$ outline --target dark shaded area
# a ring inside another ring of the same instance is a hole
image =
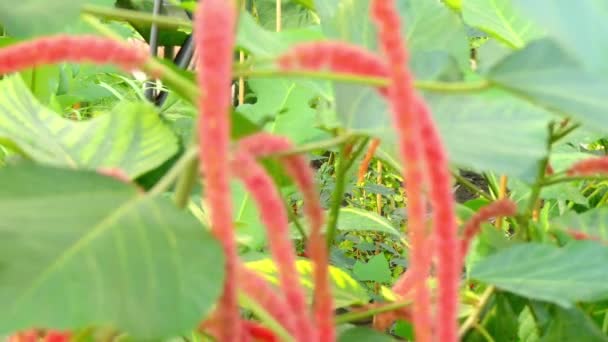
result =
[[[464,170],[460,170],[459,173],[462,177],[468,180],[476,186],[484,191],[489,192],[488,184],[485,178],[481,175],[477,173],[470,171]],[[463,203],[475,199],[479,197],[477,194],[461,184],[457,184],[454,195],[455,198],[458,203]]]

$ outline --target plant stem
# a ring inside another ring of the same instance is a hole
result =
[[[455,179],[464,186],[471,191],[488,200],[491,201],[493,200],[492,196],[491,196],[485,191],[480,188],[471,182],[467,179],[463,177],[456,172],[451,173]]]
[[[403,308],[412,304],[411,300],[405,300],[391,303],[364,311],[358,312],[351,312],[337,316],[335,320],[336,324],[342,324],[374,316],[381,313],[388,312]]]
[[[181,208],[185,208],[188,204],[190,195],[196,183],[198,175],[198,167],[199,165],[198,160],[196,157],[196,149],[193,157],[183,169],[177,181],[174,198],[177,207]]]
[[[82,6],[82,13],[91,15],[107,19],[126,21],[139,24],[156,24],[160,27],[169,28],[179,28],[192,29],[192,22],[173,17],[158,15],[160,16],[154,16],[150,14],[132,10],[114,8],[89,4]]]
[[[543,181],[542,186],[548,186],[566,182],[583,181],[585,180],[590,181],[600,181],[608,179],[608,176],[574,176],[570,177],[564,176],[565,177],[547,178],[547,179]]]
[[[474,329],[478,331],[485,339],[488,342],[495,342],[495,341],[486,329],[481,325],[476,323],[474,326]]]
[[[572,132],[576,129],[580,127],[580,124],[574,124],[568,127],[567,127],[559,132],[557,132],[552,136],[551,140],[551,144],[553,144],[558,141],[560,140]]]
[[[346,149],[348,143],[343,146],[341,153],[337,156],[336,177],[335,186],[331,198],[331,204],[326,233],[327,245],[330,248],[335,238],[339,214],[346,185],[346,175],[348,170],[352,165],[357,156],[363,151],[369,138],[363,138],[357,149],[351,156],[350,160],[347,160]]]
[[[343,134],[334,138],[329,139],[307,144],[300,145],[293,148],[289,150],[286,150],[272,155],[278,157],[305,153],[318,150],[327,149],[344,143],[352,139],[358,135],[348,133],[347,134]]]
[[[322,71],[294,70],[277,70],[273,69],[263,70],[254,70],[238,68],[234,72],[235,77],[262,78],[270,78],[295,77],[312,78],[360,84],[379,87],[383,87],[388,85],[388,79],[383,77],[364,76],[358,74],[338,73]],[[469,92],[483,90],[490,87],[491,83],[485,80],[474,82],[448,82],[426,81],[415,81],[415,87],[419,89],[437,92]]]
[[[196,146],[192,146],[187,150],[184,153],[177,161],[173,166],[154,186],[148,193],[149,195],[154,196],[158,195],[168,190],[175,181],[183,171],[189,167],[192,161],[196,161],[197,154],[197,150]]]
[[[464,338],[469,329],[474,326],[477,322],[482,312],[489,300],[492,296],[495,290],[495,286],[490,286],[484,291],[474,309],[472,313],[468,317],[462,325],[459,330],[459,335],[460,339]]]

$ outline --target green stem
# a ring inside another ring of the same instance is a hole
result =
[[[138,11],[114,8],[95,5],[89,5],[91,4],[82,6],[82,13],[113,20],[127,21],[132,23],[143,24],[156,24],[160,27],[167,28],[179,28],[192,29],[192,22],[172,17],[160,15],[156,16],[146,13]]]
[[[566,182],[583,181],[600,181],[608,179],[608,176],[575,176],[569,177],[565,177],[547,178],[547,179],[543,181],[542,185],[544,186],[548,186]]]
[[[492,296],[495,290],[495,286],[490,286],[484,291],[475,307],[471,313],[462,325],[459,330],[459,338],[462,340],[467,333],[467,331],[477,323],[481,313]]]
[[[307,237],[305,230],[298,217],[297,216],[289,206],[288,203],[285,203],[286,211],[287,211],[289,220],[293,222],[295,226],[302,238],[302,241],[306,241]]]
[[[197,149],[194,149],[195,153],[195,157],[193,157],[183,169],[177,181],[175,192],[174,200],[177,207],[181,208],[185,208],[189,201],[190,195],[196,183],[197,178],[198,174],[198,167],[199,165],[198,160],[196,157],[196,153]]]
[[[370,138],[363,138],[362,142],[360,143],[358,147],[352,155],[350,160],[347,160],[346,149],[348,147],[348,143],[344,145],[340,154],[338,155],[336,163],[336,178],[334,190],[332,194],[330,211],[327,226],[326,235],[327,245],[329,249],[331,247],[335,238],[339,214],[346,186],[346,175],[349,169],[352,165],[354,161],[363,150]]]
[[[574,124],[570,126],[569,126],[552,136],[551,140],[551,144],[553,144],[560,140],[572,132],[576,129],[580,127],[580,124]]]
[[[197,149],[195,145],[184,152],[184,153],[177,161],[173,166],[154,186],[148,193],[149,195],[154,196],[159,195],[167,191],[184,170],[186,170],[192,162],[192,161],[196,161],[197,153]]]
[[[491,201],[493,200],[492,196],[491,196],[485,191],[478,187],[467,179],[463,177],[456,172],[451,173],[455,179],[460,183],[471,191],[488,200]]]
[[[273,155],[278,157],[305,153],[320,150],[328,149],[342,144],[352,139],[358,135],[347,133],[347,134],[343,134],[337,137],[312,143],[300,145],[288,150],[277,153]]]
[[[277,70],[273,69],[263,70],[254,70],[237,68],[234,72],[234,77],[263,78],[273,78],[294,77],[311,78],[361,84],[379,87],[383,87],[388,85],[388,79],[383,77],[364,76],[359,74],[338,73],[323,71],[295,70]],[[426,81],[415,81],[415,87],[419,89],[437,92],[469,92],[483,90],[490,87],[491,83],[485,80],[474,82],[448,82]]]
[[[335,320],[336,324],[342,324],[360,320],[366,318],[374,316],[379,314],[396,310],[406,307],[411,305],[411,300],[401,301],[391,303],[364,311],[358,312],[351,312],[337,316]]]

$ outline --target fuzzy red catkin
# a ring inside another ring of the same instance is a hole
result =
[[[582,160],[573,164],[567,171],[567,176],[589,176],[604,173],[608,173],[608,157],[596,157]]]
[[[194,32],[196,48],[199,54],[197,62],[197,79],[201,92],[198,103],[199,111],[198,125],[199,155],[204,182],[206,200],[210,209],[210,219],[212,231],[222,244],[226,260],[225,270],[226,278],[218,309],[222,327],[219,338],[222,342],[238,341],[241,335],[238,305],[236,269],[238,258],[232,219],[231,193],[229,184],[230,176],[229,154],[230,150],[230,121],[232,66],[236,29],[237,7],[234,1],[220,0],[205,0],[199,5],[195,14]]]
[[[273,332],[269,329],[255,322],[251,321],[244,321],[243,326],[245,331],[253,341],[264,342],[279,342],[279,340]]]
[[[413,296],[414,328],[417,342],[431,342],[431,301],[429,292],[426,282],[428,271],[424,265],[427,258],[425,249],[427,234],[424,217],[424,205],[422,184],[424,180],[423,167],[423,158],[420,144],[421,138],[412,77],[407,69],[407,53],[401,34],[401,23],[393,0],[372,0],[371,5],[371,13],[378,32],[378,40],[387,60],[390,84],[388,88],[388,97],[398,138],[399,150],[405,165],[404,170],[404,177],[406,181],[406,193],[408,200],[408,228],[410,236],[411,252],[411,270],[414,274],[415,283]]]
[[[493,217],[500,216],[511,216],[516,214],[517,210],[516,204],[510,200],[506,199],[502,199],[491,203],[479,209],[465,224],[462,232],[461,249],[462,260],[466,256],[472,240],[480,231],[482,223]]]
[[[280,195],[272,179],[250,154],[236,152],[232,162],[232,171],[243,183],[256,202],[260,216],[265,225],[271,253],[278,269],[280,282],[288,304],[296,316],[296,322],[298,328],[299,341],[314,341],[316,333],[309,315],[304,291],[299,280],[299,274],[295,264],[296,256],[289,233],[287,213]]]
[[[437,314],[439,319],[435,319],[438,341],[458,341],[458,312],[460,277],[462,268],[462,263],[456,216],[455,212],[448,158],[439,134],[427,105],[421,98],[415,98],[421,123],[421,129],[424,142],[424,151],[429,182],[429,195],[433,208],[433,233],[434,251],[437,256],[438,298]]]
[[[380,144],[380,139],[377,138],[372,140],[368,149],[368,150],[361,163],[358,170],[358,183],[362,183],[369,166],[369,164],[374,156],[375,152]]]
[[[277,62],[280,68],[285,71],[301,69],[310,69],[315,70],[326,69],[340,73],[354,74],[377,77],[384,77],[388,75],[388,71],[384,62],[375,54],[359,46],[344,42],[334,41],[319,41],[317,42],[306,42],[295,45],[282,55],[278,57]],[[380,89],[381,93],[386,94],[386,89]]]
[[[0,74],[6,74],[37,66],[67,62],[86,62],[100,64],[113,64],[120,67],[126,71],[132,71],[141,67],[145,64],[149,56],[140,50],[115,40],[96,36],[79,36],[58,35],[54,36],[43,37],[28,41],[17,43],[0,49]]]
[[[294,180],[303,195],[304,201],[304,213],[308,218],[311,230],[307,245],[309,254],[314,264],[314,312],[321,342],[335,340],[334,311],[333,299],[329,279],[329,257],[322,231],[324,219],[324,212],[320,202],[314,178],[314,173],[303,156],[297,155],[291,155],[279,158],[287,172]],[[293,147],[287,138],[263,132],[245,137],[239,141],[239,150],[247,152],[259,157],[288,150]]]

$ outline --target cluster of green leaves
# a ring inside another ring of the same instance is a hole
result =
[[[542,341],[568,340],[607,341],[608,329],[608,249],[605,223],[608,182],[598,179],[569,181],[562,173],[575,161],[606,153],[607,93],[608,8],[602,0],[576,1],[473,0],[445,1],[399,0],[418,88],[432,109],[453,166],[481,172],[490,184],[488,194],[459,206],[459,218],[463,221],[498,194],[496,178],[508,175],[509,196],[520,206],[520,216],[506,221],[501,231],[487,224],[477,238],[466,261],[466,282],[461,317],[475,328],[462,336],[465,341],[501,340]],[[126,332],[136,339],[158,339],[187,333],[214,305],[224,280],[217,244],[204,227],[206,212],[199,207],[200,189],[193,191],[188,211],[182,211],[154,190],[145,195],[140,189],[90,172],[102,168],[118,168],[149,190],[172,176],[189,142],[197,109],[177,89],[163,108],[157,109],[143,101],[140,84],[114,69],[85,66],[64,65],[36,68],[0,80],[0,301],[8,308],[0,317],[1,334],[36,324],[73,329],[102,324]],[[372,87],[360,83],[330,82],[328,75],[306,78],[284,76],[267,62],[298,42],[326,39],[344,40],[376,51],[375,29],[369,19],[369,0],[283,0],[281,32],[276,32],[275,0],[248,0],[240,17],[237,43],[247,61],[234,70],[248,77],[245,103],[234,107],[234,138],[260,129],[285,136],[313,154],[322,201],[335,223],[336,233],[332,250],[332,282],[338,308],[389,298],[386,289],[407,266],[407,247],[400,228],[407,218],[401,210],[408,203],[401,190],[400,165],[387,105]],[[136,32],[147,40],[152,20],[162,23],[160,45],[179,45],[192,27],[180,8],[193,9],[194,1],[175,1],[155,20],[150,15],[152,0],[97,0],[59,1],[26,0],[0,3],[0,22],[8,37],[0,38],[0,46],[40,35],[59,32],[90,33],[94,30],[79,19],[82,13],[123,21],[103,24],[127,38]],[[276,281],[275,269],[265,250],[267,240],[252,199],[237,182],[233,182],[233,197],[239,242],[249,266]],[[356,184],[355,166],[337,178],[341,146],[327,146],[327,141],[348,142],[371,137],[383,139],[377,156],[385,167],[380,182],[372,166],[363,185]],[[266,165],[287,200],[298,209],[293,215],[294,239],[301,239],[300,197],[275,164]],[[343,324],[341,340],[391,341],[391,337]],[[411,336],[411,326],[399,321],[392,332],[401,337]],[[304,284],[309,284],[310,264],[302,259],[298,265]],[[570,230],[583,232],[599,241],[572,241]],[[335,211],[332,200],[337,191],[341,202]],[[556,175],[545,175],[546,164],[552,165]],[[180,72],[186,83],[191,82],[192,73]],[[175,190],[168,186],[160,193],[173,195]]]

